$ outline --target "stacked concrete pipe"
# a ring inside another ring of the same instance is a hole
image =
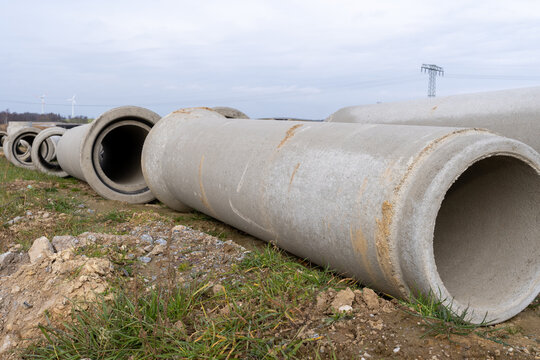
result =
[[[142,154],[143,172],[149,187],[159,200],[176,210],[196,209],[264,240],[275,243],[290,252],[319,264],[329,266],[385,293],[404,298],[417,291],[434,294],[459,313],[467,310],[469,320],[474,323],[486,321],[501,322],[517,314],[535,298],[540,289],[539,205],[540,201],[540,155],[530,147],[518,141],[473,128],[267,121],[227,119],[208,109],[188,109],[169,114],[156,125],[147,137]]]
[[[35,137],[31,153],[32,162],[36,169],[46,174],[61,177],[66,177],[70,175],[62,169],[58,163],[56,156],[56,146],[61,136],[66,132],[66,128],[56,127],[52,127],[43,130]],[[54,147],[46,152],[51,154],[48,157],[43,156],[43,151],[41,151],[42,147],[50,147],[50,146]]]
[[[140,157],[144,141],[152,126],[160,119],[159,115],[147,109],[133,106],[124,106],[107,111],[91,123],[67,130],[58,142],[56,150],[58,162],[61,168],[70,175],[85,181],[99,194],[105,198],[132,203],[145,203],[155,199],[146,184],[142,174]]]
[[[533,147],[536,151],[540,151],[540,87],[517,89],[423,99],[411,101],[346,107],[329,116],[325,121],[332,122],[343,122],[367,124],[388,124],[471,127],[484,128],[505,136],[519,140]]]

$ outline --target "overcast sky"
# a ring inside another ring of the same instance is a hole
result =
[[[93,117],[117,105],[142,105],[164,115],[179,108],[191,106],[233,106],[253,117],[285,116],[322,119],[343,106],[394,101],[426,97],[428,76],[419,70],[423,62],[444,67],[445,77],[437,79],[437,96],[540,85],[540,1],[439,1],[279,0],[103,1],[50,1],[0,0],[0,110],[41,112],[39,95],[46,94],[44,111],[71,115],[69,98],[76,94],[75,114]]]

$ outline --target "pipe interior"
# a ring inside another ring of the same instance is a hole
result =
[[[57,160],[56,155],[56,143],[51,140],[52,136],[45,139],[39,144],[40,148],[39,147],[38,157],[37,161],[45,168],[49,170],[56,171],[60,171],[62,170]],[[54,154],[50,154],[51,151]]]
[[[130,124],[131,125],[125,125],[115,128],[106,134],[102,140],[99,158],[99,165],[104,173],[110,180],[118,185],[130,185],[145,184],[141,164],[142,149],[144,144],[144,141],[149,132],[146,128]]]
[[[28,164],[31,163],[31,158],[30,154],[31,150],[31,147],[36,136],[37,135],[33,133],[29,133],[15,139],[15,146],[13,147],[14,153],[14,157],[24,164]]]
[[[433,245],[437,270],[446,288],[455,300],[462,304],[467,304],[472,308],[495,308],[522,300],[525,295],[530,293],[532,284],[537,284],[540,273],[540,215],[539,211],[540,197],[540,175],[530,166],[519,159],[507,156],[495,156],[478,161],[467,169],[450,188],[445,197],[437,217]]]

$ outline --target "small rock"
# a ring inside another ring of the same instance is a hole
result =
[[[340,307],[339,308],[338,310],[341,314],[341,312],[345,313],[349,313],[352,312],[353,309],[352,306],[348,305],[344,305]]]
[[[86,275],[97,274],[102,276],[110,273],[112,269],[112,265],[109,260],[100,258],[92,258],[87,261],[83,267],[81,273],[82,275]]]
[[[162,238],[160,238],[154,242],[158,245],[166,246],[167,245],[167,241]]]
[[[35,240],[31,248],[29,249],[28,254],[30,258],[31,263],[35,263],[50,255],[54,254],[54,249],[53,247],[47,238],[43,236]]]
[[[339,308],[345,305],[352,306],[353,301],[355,297],[354,293],[353,292],[350,288],[347,288],[347,289],[339,291],[332,302],[330,306],[331,309],[335,311],[339,311]]]
[[[151,262],[152,259],[150,257],[146,256],[142,256],[137,259],[143,263],[147,263]]]
[[[150,256],[154,256],[162,254],[164,252],[165,248],[163,245],[156,245],[153,249],[149,254]]]
[[[54,236],[52,240],[52,244],[57,253],[67,249],[75,248],[75,246],[79,243],[78,239],[72,236],[68,235],[63,235],[65,236]]]
[[[0,255],[0,270],[7,266],[8,265],[15,259],[16,255],[16,254],[10,251],[7,252]]]
[[[45,212],[44,214],[43,212],[42,218],[44,218],[45,219],[50,217],[50,213],[49,212]]]
[[[12,287],[11,293],[14,294],[18,293],[21,290],[19,286],[16,285]]]
[[[394,348],[393,351],[394,353],[398,353],[400,351],[400,347],[398,346]]]
[[[316,303],[316,310],[320,312],[326,311],[328,299],[328,294],[324,292],[317,294]]]
[[[364,288],[362,293],[362,297],[367,306],[370,310],[377,310],[380,306],[379,302],[379,298],[378,296],[372,289],[368,288]]]
[[[147,234],[143,234],[140,238],[142,241],[150,244],[153,244],[153,240],[152,236],[151,236]]]
[[[18,251],[22,250],[23,246],[20,244],[16,244],[12,246],[11,246],[9,250],[11,252],[20,252]]]
[[[24,301],[23,304],[27,309],[29,309],[33,307],[34,306],[26,301]]]
[[[146,246],[142,249],[147,253],[153,250],[154,246],[151,244]]]
[[[178,226],[174,226],[171,230],[173,233],[176,232],[183,232],[187,230],[187,227],[182,225],[176,225]]]
[[[220,284],[216,284],[212,287],[212,291],[214,295],[219,295],[217,294],[225,293],[225,287]]]

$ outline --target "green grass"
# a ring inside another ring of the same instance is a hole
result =
[[[42,326],[43,342],[25,350],[23,359],[79,359],[83,358],[100,359],[219,359],[236,358],[255,359],[302,358],[305,353],[317,354],[316,340],[302,340],[297,337],[304,316],[300,309],[311,306],[317,293],[331,287],[336,289],[355,285],[343,281],[327,270],[304,265],[271,247],[261,251],[250,253],[228,276],[229,280],[221,282],[225,290],[214,294],[211,282],[195,283],[187,287],[174,285],[158,287],[149,291],[142,291],[139,284],[129,289],[125,286],[119,286],[114,292],[114,300],[91,304],[88,310],[78,308],[74,310],[69,321],[60,328]]]
[[[18,216],[24,216],[28,209],[35,214],[37,210],[45,210],[54,214],[66,214],[62,217],[56,217],[47,227],[35,226],[28,226],[9,235],[17,243],[22,244],[24,249],[29,249],[32,241],[39,237],[44,235],[51,238],[57,235],[76,235],[88,231],[99,232],[118,233],[115,227],[129,218],[132,212],[112,210],[104,214],[89,214],[85,208],[80,208],[80,201],[79,191],[72,192],[80,182],[72,178],[60,178],[46,175],[37,171],[29,170],[17,167],[9,163],[4,157],[0,156],[0,226],[4,225],[4,229],[9,229],[6,222]],[[8,189],[7,185],[17,181],[38,181],[29,187],[22,184],[20,188],[14,188]]]
[[[467,308],[460,313],[456,313],[452,308],[452,300],[448,306],[447,301],[431,291],[426,295],[420,292],[411,294],[408,301],[404,300],[399,301],[404,305],[413,310],[410,314],[418,317],[422,320],[422,324],[428,329],[423,336],[430,335],[434,336],[443,335],[450,339],[450,335],[469,335],[477,330],[490,324],[486,321],[487,315],[485,313],[484,320],[478,324],[473,324],[468,321],[470,314]]]

